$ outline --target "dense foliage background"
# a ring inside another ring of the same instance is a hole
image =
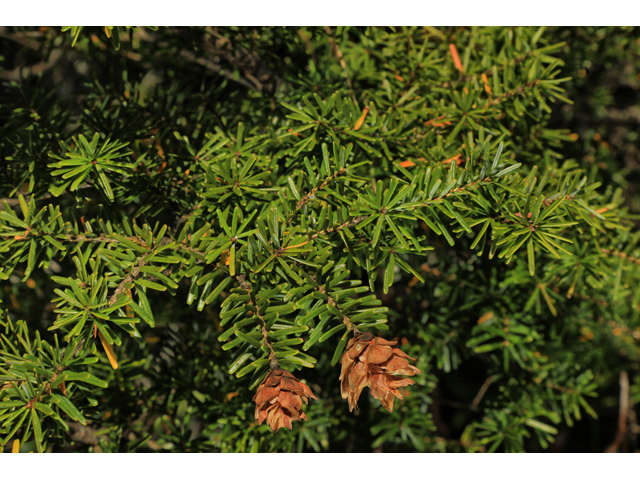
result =
[[[412,451],[636,451],[638,431],[640,335],[638,148],[639,33],[637,28],[128,28],[0,28],[0,300],[0,443],[6,452],[19,438],[21,451]],[[336,317],[354,307],[363,328],[398,342],[422,372],[390,414],[365,391],[354,414],[340,396],[338,359],[349,333]],[[268,300],[282,360],[318,396],[305,409],[309,420],[275,433],[253,421],[255,388],[266,370],[260,336],[248,316]],[[241,289],[245,278],[259,294],[256,300]],[[337,305],[324,304],[330,289]]]

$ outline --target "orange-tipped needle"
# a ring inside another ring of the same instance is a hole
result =
[[[491,88],[490,88],[487,76],[485,73],[481,73],[481,78],[484,84],[484,88],[487,94],[491,95]]]
[[[363,112],[361,116],[356,123],[354,127],[355,132],[356,131],[359,130],[364,122],[365,119],[369,110],[369,108],[367,105],[365,108],[364,106]]]
[[[406,168],[411,167],[415,165],[414,161],[410,160],[406,160],[398,164],[402,167]],[[423,162],[425,161],[425,159],[421,157],[417,159]]]
[[[487,312],[478,319],[477,324],[480,325],[486,322],[494,317],[494,313],[492,312]]]
[[[424,125],[427,126],[442,127],[446,126],[451,125],[451,122],[447,121],[441,122],[436,122],[436,120],[442,120],[446,117],[445,116],[444,114],[436,119],[433,119],[425,122]]]
[[[461,157],[463,156],[460,154],[459,154],[455,156],[445,160],[441,163],[445,164],[452,163],[450,162],[455,161],[458,166],[459,166],[464,162]]]
[[[454,64],[455,68],[459,70],[460,72],[464,73],[464,70],[456,47],[452,42],[449,46],[450,51]]]
[[[111,346],[105,339],[100,331],[98,331],[98,335],[105,351],[112,367],[114,370],[118,368],[118,363],[115,355],[113,350]]]

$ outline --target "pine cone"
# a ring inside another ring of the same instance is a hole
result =
[[[399,377],[396,375],[407,375],[412,376],[422,371],[410,365],[408,359],[415,360],[397,348],[391,348],[398,342],[385,340],[370,333],[358,334],[349,341],[341,362],[342,368],[340,377],[342,399],[348,399],[350,411],[357,407],[357,402],[364,387],[369,386],[375,399],[379,399],[384,407],[391,412],[393,408],[394,397],[404,398],[397,388],[414,384],[412,379]]]
[[[253,400],[256,404],[255,417],[261,426],[265,419],[275,433],[282,426],[292,429],[292,421],[307,420],[306,414],[301,410],[302,400],[308,405],[308,398],[318,399],[308,386],[300,381],[289,372],[279,368],[269,372],[258,388]]]

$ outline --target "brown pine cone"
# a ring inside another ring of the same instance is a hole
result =
[[[366,386],[370,387],[372,395],[388,410],[392,412],[394,397],[403,398],[398,388],[414,384],[412,379],[399,377],[396,375],[405,375],[412,376],[422,371],[410,365],[408,359],[415,360],[397,348],[391,348],[398,342],[385,340],[370,333],[360,333],[350,340],[341,361],[342,367],[340,378],[342,398],[348,399],[350,411],[357,407],[357,402],[362,391]]]
[[[302,400],[308,405],[308,398],[318,399],[308,386],[300,381],[288,371],[279,368],[269,372],[258,388],[253,400],[256,404],[255,417],[261,425],[266,419],[269,426],[276,432],[283,426],[292,429],[292,421],[307,420],[306,414],[301,410]]]

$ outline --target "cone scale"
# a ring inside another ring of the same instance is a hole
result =
[[[395,398],[404,398],[398,388],[414,384],[412,379],[399,376],[412,376],[422,371],[409,364],[409,360],[416,360],[397,348],[392,347],[398,342],[385,340],[370,333],[360,333],[350,340],[341,361],[341,373],[340,377],[342,398],[348,400],[350,412],[357,408],[357,402],[364,388],[369,387],[374,398],[380,400],[384,408],[392,412]]]
[[[293,421],[307,420],[306,414],[302,410],[302,402],[308,404],[308,398],[317,399],[309,387],[300,381],[288,371],[278,368],[270,371],[258,388],[253,400],[256,404],[255,417],[260,425],[266,420],[268,424],[275,433],[283,426],[291,430]]]

